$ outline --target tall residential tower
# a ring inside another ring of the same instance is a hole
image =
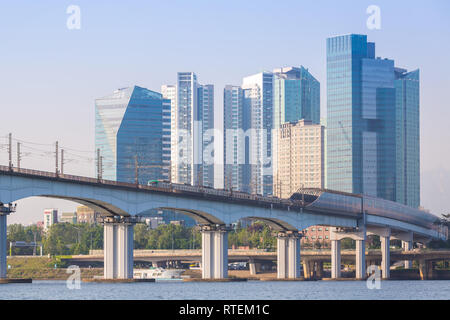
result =
[[[420,104],[420,97],[419,93],[420,85],[420,79],[419,70],[408,72],[405,69],[395,68],[396,106],[396,136],[397,150],[396,154],[397,160],[396,201],[415,208],[420,207],[420,114],[419,110]]]

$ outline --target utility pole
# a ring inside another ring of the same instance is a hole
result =
[[[58,141],[56,141],[55,150],[55,172],[57,176],[59,174],[59,170],[58,165],[59,167],[59,162],[58,158],[59,154]]]
[[[20,149],[20,142],[17,142],[17,168],[20,169],[21,154]]]
[[[34,240],[33,255],[34,256],[36,256],[36,244],[37,238],[36,231],[33,231]]]
[[[11,171],[13,166],[12,159],[12,133],[9,133],[9,145],[8,149],[9,157],[9,168]]]
[[[65,150],[61,149],[61,174],[64,174],[64,151]]]

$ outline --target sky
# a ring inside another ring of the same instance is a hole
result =
[[[175,84],[177,71],[194,71],[201,84],[215,84],[216,127],[222,126],[223,89],[226,84],[240,85],[243,77],[276,67],[304,65],[321,83],[321,115],[326,116],[326,38],[334,35],[354,33],[368,35],[368,40],[376,43],[376,55],[395,60],[396,66],[412,70],[419,68],[421,73],[421,189],[422,205],[436,214],[450,212],[450,105],[450,18],[450,0],[414,1],[327,1],[323,0],[307,1],[136,1],[64,1],[0,0],[0,85],[1,91],[0,164],[7,165],[6,136],[10,131],[15,138],[36,143],[23,150],[22,167],[53,171],[52,144],[56,141],[68,151],[65,169],[67,173],[93,176],[95,171],[93,159],[95,125],[94,100],[122,87],[137,85],[159,92],[161,84]],[[32,198],[19,201],[17,212],[9,217],[9,223],[32,223],[42,219],[44,208],[55,207],[61,211],[74,211],[76,204],[59,200]],[[370,15],[366,11],[371,4],[380,7],[381,26],[380,30],[369,30],[366,23]],[[66,12],[71,4],[80,7],[80,29],[68,29],[67,22],[71,15]]]

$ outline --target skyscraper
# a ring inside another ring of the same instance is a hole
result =
[[[174,112],[172,114],[172,181],[178,183],[187,183],[193,185],[197,185],[214,186],[214,157],[213,152],[214,138],[212,131],[214,128],[214,85],[202,85],[198,83],[196,74],[192,72],[179,72],[177,75],[177,86],[165,86],[165,92],[164,96],[172,101],[172,108]],[[176,95],[173,94],[173,90],[176,90]]]
[[[277,174],[274,178],[274,195],[283,198],[288,198],[300,188],[324,188],[324,127],[319,124],[314,124],[308,120],[298,120],[300,121],[286,123],[282,124],[279,130],[277,148],[273,156],[277,158],[278,167]]]
[[[161,93],[164,99],[170,100],[171,120],[170,119],[171,129],[171,159],[170,172],[169,177],[170,175],[170,181],[177,181],[177,176],[176,164],[178,163],[177,158],[177,154],[175,146],[177,141],[175,140],[177,136],[177,114],[176,110],[177,106],[177,91],[175,85],[161,85]]]
[[[224,153],[224,187],[227,189],[231,189],[239,191],[248,191],[248,186],[244,186],[245,155],[244,119],[243,96],[243,89],[239,86],[226,85],[224,89]]]
[[[394,75],[394,60],[375,58],[375,44],[367,41],[367,36],[351,34],[327,39],[327,172],[327,184],[330,189],[356,193],[362,193],[395,201],[396,163],[396,148],[395,130],[396,119]]]
[[[149,180],[158,179],[168,180],[170,163],[170,107],[170,101],[163,98],[161,94],[136,86],[116,90],[110,95],[95,100],[96,114],[96,128],[95,143],[103,158],[103,178],[124,182],[135,183],[137,179],[140,184],[147,184]]]
[[[295,121],[302,119],[310,121],[315,124],[320,123],[320,84],[311,74],[307,69],[302,66],[300,67],[289,67],[273,69],[274,76],[273,95],[274,123],[275,129],[279,129],[280,124]]]
[[[273,82],[273,114],[272,149],[279,150],[277,144],[280,140],[278,136],[281,126],[286,123],[292,122],[296,122],[302,119],[315,124],[320,124],[320,84],[311,74],[307,69],[302,66],[300,67],[285,67],[272,70],[274,75]],[[278,164],[278,158],[273,151],[274,155],[273,160],[273,169],[274,179],[276,180],[279,175]],[[274,180],[274,187],[277,183]]]
[[[201,121],[202,153],[201,160],[202,164],[200,168],[200,177],[201,181],[200,184],[207,187],[214,187],[214,110],[214,87],[211,83],[207,85],[199,85],[198,92],[199,121]]]
[[[396,141],[397,145],[396,150],[397,164],[396,168],[397,172],[396,187],[396,201],[415,208],[419,207],[420,203],[420,111],[419,113],[420,102],[419,98],[420,80],[419,69],[408,73],[406,69],[395,68],[396,105]]]
[[[245,150],[246,163],[248,163],[250,168],[244,184],[248,186],[250,192],[266,195],[272,194],[273,180],[272,145],[273,113],[273,74],[270,72],[262,72],[245,78],[244,77],[242,87],[244,96],[243,105],[246,114],[244,117],[247,124],[243,124],[251,130],[251,135],[246,137]]]

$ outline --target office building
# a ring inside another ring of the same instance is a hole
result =
[[[420,77],[419,70],[409,72],[405,69],[395,68],[395,75],[396,101],[396,159],[397,164],[396,168],[397,172],[396,187],[396,201],[417,209],[420,205],[420,106]]]
[[[247,187],[247,192],[266,195],[272,194],[273,180],[272,145],[273,113],[273,74],[270,72],[263,72],[243,78],[242,86],[244,98],[243,97],[244,117],[244,126],[250,130],[250,134],[245,137],[245,156],[246,162],[249,166],[248,173],[243,184]]]
[[[171,144],[170,132],[171,128],[171,104],[170,100],[164,99],[161,94],[136,86],[120,89],[111,94],[95,101],[96,111],[96,130],[95,139],[96,149],[100,149],[100,153],[103,158],[103,178],[123,182],[145,184],[150,180],[169,180]]]
[[[395,200],[396,164],[396,111],[394,77],[394,60],[375,58],[375,44],[367,41],[367,36],[352,34],[327,38],[327,187],[334,190],[356,193],[361,193],[390,200]]]

